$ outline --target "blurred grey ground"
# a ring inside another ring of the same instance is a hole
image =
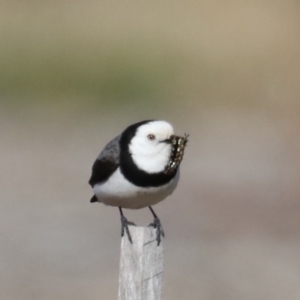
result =
[[[104,144],[126,126],[136,121],[150,118],[165,119],[173,123],[178,133],[190,133],[191,137],[182,166],[180,185],[174,195],[155,207],[166,231],[165,254],[164,299],[207,299],[211,300],[258,299],[300,299],[300,201],[300,141],[299,137],[300,87],[300,17],[298,2],[281,0],[260,2],[176,1],[172,4],[155,1],[148,3],[136,1],[113,3],[109,1],[98,3],[92,1],[67,3],[26,1],[2,1],[0,13],[1,62],[0,101],[0,186],[0,299],[117,299],[120,229],[119,215],[116,209],[88,203],[92,193],[87,183],[92,162]],[[125,211],[128,218],[143,226],[152,221],[148,211]]]

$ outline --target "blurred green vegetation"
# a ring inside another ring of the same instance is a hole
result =
[[[158,55],[154,56],[140,48],[138,44],[132,44],[128,47],[121,45],[114,45],[110,47],[103,47],[97,40],[92,43],[87,43],[83,40],[70,37],[66,34],[56,36],[56,32],[52,32],[52,37],[44,36],[48,34],[46,25],[40,32],[32,32],[28,26],[24,28],[20,26],[14,31],[7,28],[7,32],[1,35],[0,62],[0,93],[1,99],[34,99],[38,98],[41,100],[75,96],[79,98],[83,97],[96,100],[106,101],[133,100],[150,97],[154,99],[163,94],[165,87],[172,82],[172,67],[177,62],[165,60]]]
[[[154,56],[148,51],[139,49],[139,45],[130,45],[129,49],[117,45],[111,49],[104,49],[95,45],[77,46],[69,40],[62,42],[58,41],[53,45],[37,41],[25,44],[16,42],[12,44],[8,44],[0,50],[1,75],[0,90],[2,95],[11,95],[17,98],[22,96],[26,98],[33,97],[65,96],[87,97],[109,101],[120,100],[135,100],[141,98],[161,99],[161,97],[174,80],[177,59],[165,59],[161,56]]]
[[[175,0],[171,8],[169,4],[156,1],[142,4],[133,0],[130,4],[92,1],[65,3],[53,1],[15,1],[1,1],[0,9],[0,102],[15,101],[35,101],[55,102],[62,99],[82,99],[91,103],[124,103],[149,100],[153,103],[172,102],[188,102],[192,111],[200,104],[210,104],[240,106],[259,105],[273,101],[278,102],[279,95],[288,95],[284,101],[298,102],[299,91],[297,79],[300,43],[297,37],[299,23],[299,19],[292,1],[232,3],[227,7],[217,2],[204,1],[183,3]]]

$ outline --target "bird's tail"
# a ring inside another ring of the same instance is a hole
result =
[[[98,202],[98,200],[96,196],[95,195],[90,199],[90,203]]]

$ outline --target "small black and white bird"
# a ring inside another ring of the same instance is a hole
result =
[[[160,221],[151,206],[163,200],[173,192],[177,185],[179,178],[179,166],[182,159],[185,146],[187,142],[187,134],[183,137],[175,136],[172,125],[165,121],[147,120],[132,125],[125,129],[122,133],[107,144],[97,158],[92,167],[92,173],[89,183],[92,187],[94,192],[91,202],[101,202],[107,205],[118,207],[120,212],[122,229],[121,234],[123,237],[125,231],[131,244],[132,240],[129,230],[128,225],[136,225],[128,221],[123,214],[122,208],[133,209],[140,209],[148,206],[155,220],[149,226],[156,228],[158,245],[160,244],[161,238],[164,234]]]

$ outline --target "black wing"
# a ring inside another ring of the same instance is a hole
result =
[[[99,183],[106,181],[111,175],[119,166],[120,160],[120,146],[119,144],[120,136],[118,136],[106,145],[94,163],[92,169],[92,174],[89,183],[92,187],[96,184]]]

